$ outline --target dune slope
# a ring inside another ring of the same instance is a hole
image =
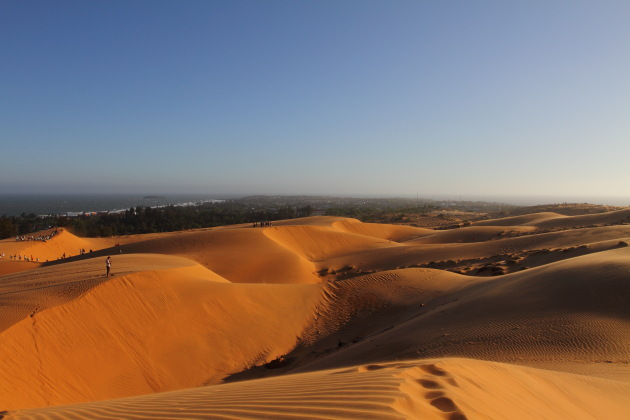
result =
[[[302,370],[413,357],[461,356],[534,365],[571,360],[576,364],[603,363],[625,367],[630,359],[630,248],[576,258],[521,272],[493,278],[474,278],[428,269],[407,269],[355,278],[338,283],[331,309],[324,313],[331,319],[318,321],[323,325],[337,326],[328,330],[328,339],[319,341],[314,353],[305,354],[297,369]],[[371,307],[360,307],[367,301]],[[349,312],[354,319],[347,320]]]
[[[0,379],[13,393],[0,395],[0,407],[12,408],[54,405],[170,390],[216,382],[229,373],[237,372],[257,363],[265,363],[291,350],[322,297],[322,291],[317,285],[247,284],[233,284],[225,281],[197,264],[184,267],[145,271],[119,275],[63,302],[58,301],[18,321],[0,334]],[[56,295],[60,289],[52,287],[45,289]]]

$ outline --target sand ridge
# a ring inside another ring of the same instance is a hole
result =
[[[340,419],[355,418],[378,419],[400,419],[417,418],[442,420],[524,418],[590,419],[595,418],[623,418],[627,412],[627,396],[630,391],[628,383],[547,371],[498,363],[464,359],[430,359],[365,365],[228,384],[210,386],[130,398],[35,410],[21,410],[9,413],[7,419],[90,419],[113,418],[128,419],[145,417],[171,419],[247,419],[270,418],[305,419]]]
[[[522,225],[535,226],[539,228],[570,228],[623,223],[630,223],[630,209],[624,209],[601,213],[567,216],[551,212],[536,213],[497,219],[474,222],[474,225],[481,226],[517,226]]]
[[[373,223],[363,223],[355,219],[345,219],[334,222],[332,226],[336,229],[340,231],[358,234],[378,238],[385,239],[389,241],[404,242],[421,237],[434,234],[435,230],[401,225],[393,225]]]
[[[0,254],[4,253],[5,256],[0,264],[8,259],[9,255],[18,255],[25,256],[34,261],[38,260],[42,263],[48,261],[52,261],[80,254],[81,249],[88,253],[90,249],[101,249],[108,246],[114,245],[116,240],[112,238],[81,238],[74,235],[64,228],[41,231],[33,235],[24,236],[27,240],[16,241],[14,238],[5,239],[0,241]],[[53,237],[45,241],[37,240],[28,240],[29,237],[46,236],[56,231],[57,233]]]
[[[120,245],[120,250],[123,254],[148,253],[175,255],[190,259],[204,266],[228,280],[237,283],[318,283],[319,279],[314,274],[315,269],[311,262],[265,236],[265,230],[274,228],[252,228],[249,226],[237,229],[218,229],[184,232],[171,236],[163,236],[153,239]]]
[[[333,229],[327,228],[308,226],[289,226],[285,227],[276,227],[265,229],[264,233],[267,237],[289,249],[293,252],[312,262],[322,261],[333,256],[352,254],[365,250],[378,249],[389,246],[389,242],[380,238],[368,237],[352,233],[340,232]]]
[[[0,331],[5,330],[16,322],[29,316],[34,316],[37,312],[72,301],[94,287],[107,281],[105,267],[104,258],[93,258],[46,267],[42,267],[25,272],[24,271],[0,277]],[[151,254],[135,254],[135,255],[114,256],[113,275],[120,275],[143,271],[181,267],[192,267],[197,264],[189,260],[177,257]],[[211,273],[207,274],[215,281],[226,281]]]

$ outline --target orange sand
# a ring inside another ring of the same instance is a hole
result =
[[[393,225],[364,224],[350,218],[318,217],[278,222],[267,228],[240,226],[104,239],[79,238],[66,231],[44,243],[0,240],[0,325],[0,407],[3,418],[420,418],[424,419],[551,418],[557,419],[624,418],[630,410],[630,264],[628,209],[579,217],[545,213],[479,222],[469,227],[442,231]],[[32,255],[42,262],[7,261],[12,254]],[[104,259],[111,255],[113,276],[105,277]],[[491,277],[481,272],[483,264],[500,266]],[[78,256],[81,247],[95,252]]]

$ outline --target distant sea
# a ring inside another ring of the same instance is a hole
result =
[[[221,201],[232,197],[213,195],[162,195],[100,194],[52,194],[48,195],[40,194],[27,195],[9,194],[2,194],[0,198],[0,215],[13,216],[18,216],[23,213],[41,215],[71,215],[77,213],[100,212],[113,212],[127,210],[132,207],[142,206],[149,207],[157,207],[170,205],[181,206],[200,204],[204,202]]]
[[[436,200],[469,201],[476,201],[502,203],[518,206],[530,206],[569,203],[586,203],[599,205],[618,206],[630,206],[630,192],[628,195],[612,196],[566,195],[568,196],[558,195],[559,196],[543,195],[538,196],[530,195],[472,195],[466,194],[457,196],[455,195],[427,195],[426,197]]]
[[[149,207],[158,207],[171,205],[183,206],[242,197],[244,195],[210,194],[169,194],[159,195],[119,194],[0,194],[0,215],[18,216],[23,213],[41,215],[72,215],[78,213],[101,212],[118,212],[127,210],[132,207],[142,206]],[[630,206],[630,195],[623,197],[591,197],[577,196],[569,197],[531,196],[494,196],[456,195],[426,195],[421,197],[435,200],[462,201],[483,201],[525,206],[541,204],[578,203],[584,203],[620,206]],[[364,196],[371,198],[383,198],[383,195]],[[399,196],[388,196],[391,198]]]

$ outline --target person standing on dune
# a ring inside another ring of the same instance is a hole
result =
[[[109,255],[106,260],[106,277],[109,277],[109,275],[111,267],[111,261]]]

